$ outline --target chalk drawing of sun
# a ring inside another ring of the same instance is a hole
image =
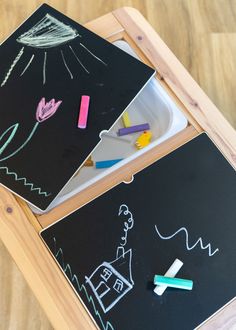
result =
[[[19,52],[14,59],[11,64],[1,83],[1,88],[5,85],[13,72],[15,67],[22,57],[23,56],[25,47],[30,47],[36,49],[44,49],[44,58],[42,70],[42,83],[46,85],[47,78],[46,74],[47,62],[47,50],[54,47],[58,47],[67,43],[71,53],[76,59],[79,64],[88,75],[90,70],[82,63],[77,50],[73,49],[69,42],[77,38],[82,38],[78,31],[70,26],[60,21],[48,13],[31,28],[27,31],[18,37],[16,41],[20,44],[23,45]],[[82,47],[88,54],[94,58],[103,65],[107,66],[107,64],[92,51],[81,42],[78,42],[79,47]],[[62,63],[65,67],[71,80],[74,77],[69,65],[68,61],[65,57],[63,50],[61,48],[60,53]],[[36,54],[32,54],[26,65],[20,75],[22,77],[32,64]]]

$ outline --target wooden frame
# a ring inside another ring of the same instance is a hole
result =
[[[35,216],[25,202],[14,196],[4,188],[0,187],[0,236],[49,318],[55,329],[96,329],[95,325],[76,295],[42,241],[38,233],[43,228],[73,211],[113,186],[127,179],[132,175],[157,159],[162,157],[199,134],[201,131],[206,131],[234,168],[236,168],[236,133],[230,125],[156,33],[139,12],[132,8],[122,8],[88,23],[86,27],[110,41],[125,39],[144,61],[157,69],[157,77],[163,86],[187,117],[189,122],[188,127],[179,133],[128,164],[72,198],[45,215]],[[236,322],[235,306],[236,302],[233,301],[205,323],[201,328],[208,329],[228,327]]]

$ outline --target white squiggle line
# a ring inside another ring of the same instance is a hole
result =
[[[98,57],[85,46],[84,44],[80,43],[81,46],[88,52],[89,52],[90,56],[91,55],[96,59],[102,63],[106,66],[107,66],[107,63],[106,63],[101,59]]]
[[[194,244],[195,245],[189,246],[189,241],[188,232],[186,228],[184,227],[182,227],[179,229],[173,234],[169,236],[163,236],[159,231],[156,225],[155,224],[155,228],[157,233],[161,239],[168,240],[172,238],[182,231],[185,233],[186,241],[186,247],[189,252],[190,250],[194,249],[197,245],[199,242],[200,244],[201,249],[208,249],[208,254],[210,258],[212,256],[220,250],[218,248],[216,249],[212,252],[211,249],[211,245],[209,242],[205,247],[203,244],[201,236]]]
[[[101,324],[103,330],[114,330],[114,328],[110,322],[108,321],[104,322],[95,304],[92,296],[88,294],[88,292],[84,284],[80,285],[78,278],[75,274],[73,274],[72,270],[69,264],[65,264],[64,261],[64,256],[63,251],[60,247],[57,251],[56,243],[56,239],[57,238],[53,237],[54,245],[54,253],[55,257],[62,268],[65,274],[67,275],[67,269],[69,272],[69,279],[77,288],[79,292],[84,292],[85,295],[89,304],[91,304],[95,314],[98,318]]]
[[[14,172],[9,171],[8,167],[0,167],[0,171],[1,170],[5,171],[7,175],[12,175],[15,179],[15,181],[23,181],[24,186],[30,186],[30,190],[33,191],[37,191],[39,195],[45,195],[43,196],[47,197],[52,194],[42,191],[42,189],[38,187],[36,188],[35,188],[33,183],[28,183],[25,177],[18,177],[18,175]]]
[[[18,54],[11,65],[1,85],[2,88],[6,83],[10,76],[15,66],[20,59],[23,54],[24,50],[24,47],[22,47]]]
[[[47,56],[47,52],[44,52],[44,56],[43,69],[43,86],[46,82],[46,66]]]
[[[69,47],[76,59],[83,68],[88,74],[90,73],[82,63],[76,54],[72,47],[69,45]]]
[[[73,76],[65,60],[65,58],[62,50],[61,49],[61,53],[64,64],[67,70],[70,75],[71,79],[73,79]]]
[[[35,55],[33,54],[30,59],[28,63],[20,75],[21,76],[24,74],[31,64],[33,60]]]

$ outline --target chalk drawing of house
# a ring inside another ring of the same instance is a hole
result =
[[[118,247],[117,250],[116,259],[111,262],[104,262],[99,266],[95,270],[89,277],[85,276],[86,282],[91,288],[101,307],[105,313],[115,306],[118,301],[123,297],[133,288],[134,284],[132,277],[131,265],[132,261],[132,249],[125,251],[123,247]]]

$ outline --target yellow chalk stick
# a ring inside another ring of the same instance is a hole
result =
[[[126,128],[131,126],[131,123],[128,112],[126,111],[125,111],[122,117],[123,121],[124,127],[126,127]]]

